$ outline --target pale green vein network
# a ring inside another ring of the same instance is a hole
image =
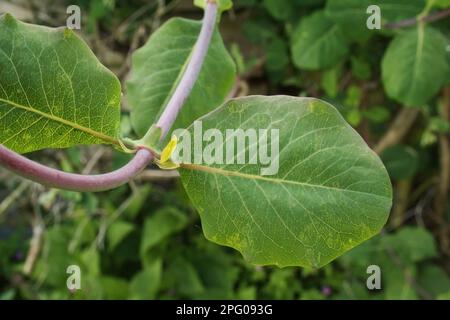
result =
[[[8,113],[3,116],[0,120],[4,117],[15,108],[21,109],[29,112],[34,113],[53,121],[69,126],[73,128],[87,133],[93,136],[103,140],[110,143],[118,144],[117,139],[106,135],[100,132],[95,131],[89,128],[81,126],[76,123],[58,117],[51,114],[48,114],[41,111],[33,108],[20,105],[12,101],[7,100],[0,97],[0,102],[4,102],[11,105],[13,107]],[[6,139],[3,143],[7,143]]]
[[[0,16],[0,142],[20,154],[45,148],[61,148],[81,144],[105,143],[118,144],[118,135],[120,115],[120,84],[117,78],[99,62],[87,45],[71,30],[60,28],[56,29],[22,23],[8,14]]]
[[[215,242],[238,249],[248,261],[259,265],[297,266],[320,267],[377,233],[386,222],[392,201],[392,190],[387,172],[379,159],[333,107],[316,99],[298,98],[280,96],[272,97],[256,96],[234,99],[201,119],[204,130],[216,128],[222,131],[233,128],[249,129],[276,128],[280,129],[280,171],[273,176],[260,176],[260,166],[229,164],[183,164],[181,171],[182,182],[202,219],[205,236]]]
[[[273,178],[257,175],[248,174],[242,173],[238,171],[233,171],[223,170],[218,168],[210,167],[204,165],[190,164],[181,164],[181,167],[186,169],[193,170],[201,171],[212,174],[217,174],[222,175],[227,177],[230,176],[237,177],[245,179],[254,180],[258,180],[275,183],[276,184],[291,184],[304,187],[316,188],[320,188],[339,192],[343,192],[358,193],[375,197],[379,197],[389,199],[389,196],[378,195],[359,191],[352,190],[333,187],[328,186],[320,184],[313,184],[302,182],[297,181]]]

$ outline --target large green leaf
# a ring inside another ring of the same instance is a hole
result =
[[[22,23],[7,14],[0,17],[0,143],[18,152],[22,153],[50,147],[55,148],[67,147],[79,144],[110,143],[117,143],[120,115],[120,84],[117,78],[99,62],[85,43],[72,30],[61,28],[55,29]]]
[[[323,12],[319,11],[307,17],[302,19],[300,23],[295,30],[292,36],[292,40],[291,44],[292,48],[293,61],[296,66],[302,69],[308,69],[312,70],[328,68],[333,66],[342,60],[348,52],[348,47],[346,39],[340,27],[331,20],[325,16]]]
[[[391,42],[383,58],[382,65],[382,76],[385,89],[388,95],[392,98],[408,106],[421,106],[427,103],[442,87],[445,83],[449,68],[446,55],[446,51],[447,41],[440,32],[430,27],[419,27],[400,34]]]
[[[131,118],[133,127],[139,135],[144,135],[150,126],[155,122],[157,117],[164,109],[179,82],[194,46],[201,27],[201,22],[178,18],[170,20],[154,33],[144,47],[136,51],[133,56],[132,76],[127,85],[127,97],[132,109]],[[235,78],[235,66],[233,61],[226,49],[219,33],[215,31],[199,77],[173,128],[185,128],[194,120],[222,103],[232,88]]]
[[[281,96],[268,97],[253,96],[231,100],[215,111],[200,119],[204,132],[211,128],[219,129],[225,138],[226,129],[279,129],[279,171],[273,175],[260,175],[261,165],[225,164],[198,164],[198,160],[191,164],[184,164],[180,170],[182,182],[190,198],[200,214],[205,235],[211,241],[238,249],[249,262],[264,265],[320,267],[377,233],[385,223],[391,206],[392,194],[389,177],[381,161],[368,147],[362,139],[345,121],[334,107],[318,99]],[[185,146],[184,135],[180,135],[179,146]],[[199,127],[194,125],[187,129],[192,134]],[[248,142],[245,149],[238,151],[248,155]],[[203,142],[203,151],[209,143]],[[228,142],[219,144],[223,149]]]

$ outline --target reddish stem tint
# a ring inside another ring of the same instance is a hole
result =
[[[152,153],[146,149],[139,149],[132,160],[120,169],[109,173],[96,175],[85,175],[68,173],[42,165],[12,151],[4,146],[0,145],[0,165],[12,171],[21,176],[44,185],[61,189],[76,191],[88,191],[92,192],[103,191],[115,188],[129,181],[144,169],[153,158]],[[213,1],[209,1],[206,7],[202,27],[191,57],[184,74],[178,86],[161,116],[156,124],[163,130],[162,140],[170,129],[197,79],[209,46],[215,26],[217,11],[217,4]]]

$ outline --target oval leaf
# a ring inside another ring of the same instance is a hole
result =
[[[127,98],[132,107],[131,118],[134,129],[140,136],[144,135],[150,126],[155,122],[157,117],[164,109],[180,80],[194,46],[201,27],[201,22],[178,18],[174,18],[167,22],[153,34],[147,43],[133,54],[132,76],[127,85]],[[235,76],[235,68],[234,63],[226,49],[219,33],[215,31],[199,77],[175,123],[173,128],[185,128],[194,120],[222,103],[234,84]]]
[[[262,176],[261,169],[267,165],[245,164],[205,164],[194,159],[193,164],[183,164],[180,171],[182,182],[190,198],[200,214],[205,235],[211,241],[238,249],[249,262],[261,265],[320,267],[377,233],[386,222],[391,205],[392,193],[389,177],[382,163],[375,153],[371,151],[359,135],[345,121],[334,107],[318,99],[280,96],[269,97],[255,96],[231,100],[190,127],[188,131],[201,146],[193,144],[191,154],[198,154],[200,146],[204,149],[211,142],[203,142],[197,125],[201,122],[203,133],[208,129],[218,129],[225,138],[227,129],[256,129],[279,129],[279,159],[279,170],[275,174]],[[224,154],[230,139],[223,139],[219,145]],[[180,135],[179,147],[185,145],[185,135]],[[250,143],[246,143],[245,150],[238,150],[247,156]]]
[[[340,27],[327,17],[320,11],[309,16],[303,19],[295,30],[292,37],[292,47],[293,61],[296,66],[302,69],[307,69],[311,70],[324,69],[333,66],[342,60],[348,52],[348,48],[347,41]]]
[[[392,41],[387,50],[382,62],[382,76],[385,89],[388,95],[392,98],[408,106],[413,106],[420,107],[427,103],[442,87],[445,84],[449,68],[446,55],[446,51],[447,41],[440,32],[430,27],[420,27],[401,33]]]
[[[23,153],[46,148],[61,148],[79,144],[112,143],[117,144],[120,116],[120,84],[117,78],[99,62],[87,45],[71,30],[63,28],[50,28],[22,23],[7,14],[0,17],[0,143],[18,152]]]

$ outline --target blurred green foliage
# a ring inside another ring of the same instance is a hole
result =
[[[441,98],[438,90],[450,81],[448,70],[420,68],[421,76],[434,87],[425,91],[418,87],[404,95],[388,81],[383,83],[383,59],[392,42],[412,41],[406,32],[414,33],[416,26],[404,29],[368,31],[365,26],[367,5],[377,1],[307,0],[290,1],[268,0],[235,0],[233,14],[245,16],[240,28],[247,40],[262,51],[264,58],[261,71],[256,79],[247,79],[252,94],[252,84],[263,81],[267,88],[265,93],[318,96],[335,104],[346,119],[371,143],[386,132],[393,117],[404,104],[410,105],[412,94],[421,101],[421,118],[403,142],[384,150],[381,156],[387,167],[394,183],[409,181],[412,187],[400,227],[387,226],[385,231],[323,268],[316,270],[289,268],[258,267],[247,264],[236,251],[210,243],[203,236],[198,216],[177,180],[169,182],[138,182],[107,192],[96,194],[66,192],[46,189],[30,184],[0,215],[0,299],[177,299],[434,299],[450,299],[450,279],[448,273],[448,258],[442,252],[435,229],[428,227],[431,213],[430,183],[439,173],[438,140],[440,135],[449,133],[450,123],[440,115]],[[79,0],[82,10],[88,13],[85,33],[112,32],[116,25],[147,4],[146,1],[91,1]],[[68,171],[82,171],[89,149],[72,148],[56,156],[43,153],[31,156],[45,162],[52,162]],[[251,70],[258,67],[258,56],[233,43],[227,43],[243,78]],[[408,1],[408,8],[400,12],[381,5],[384,22],[392,23],[421,14],[426,0]],[[40,221],[45,227],[32,273],[26,274],[23,270],[30,255],[30,240],[34,234],[29,222],[34,224]],[[153,18],[158,6],[156,0],[147,12],[136,19],[116,46],[128,48],[133,32]],[[0,207],[23,182],[0,169]],[[449,43],[450,18],[432,23],[434,43]],[[366,287],[368,265],[379,265],[382,272],[382,290],[369,291]],[[81,267],[81,290],[68,292],[66,268],[73,263]],[[384,68],[397,68],[396,60],[409,59],[411,52],[402,53],[393,46]],[[126,155],[115,154],[99,166],[105,171],[126,161]],[[433,9],[450,8],[449,0],[436,0]],[[395,83],[408,83],[409,76],[396,73]],[[358,14],[352,14],[347,8],[353,6],[364,9]],[[437,53],[428,51],[428,61],[432,61]],[[450,210],[446,210],[445,220],[450,223]],[[438,53],[436,60],[444,65]],[[225,12],[222,21],[229,19]],[[122,130],[131,130],[129,125]]]

